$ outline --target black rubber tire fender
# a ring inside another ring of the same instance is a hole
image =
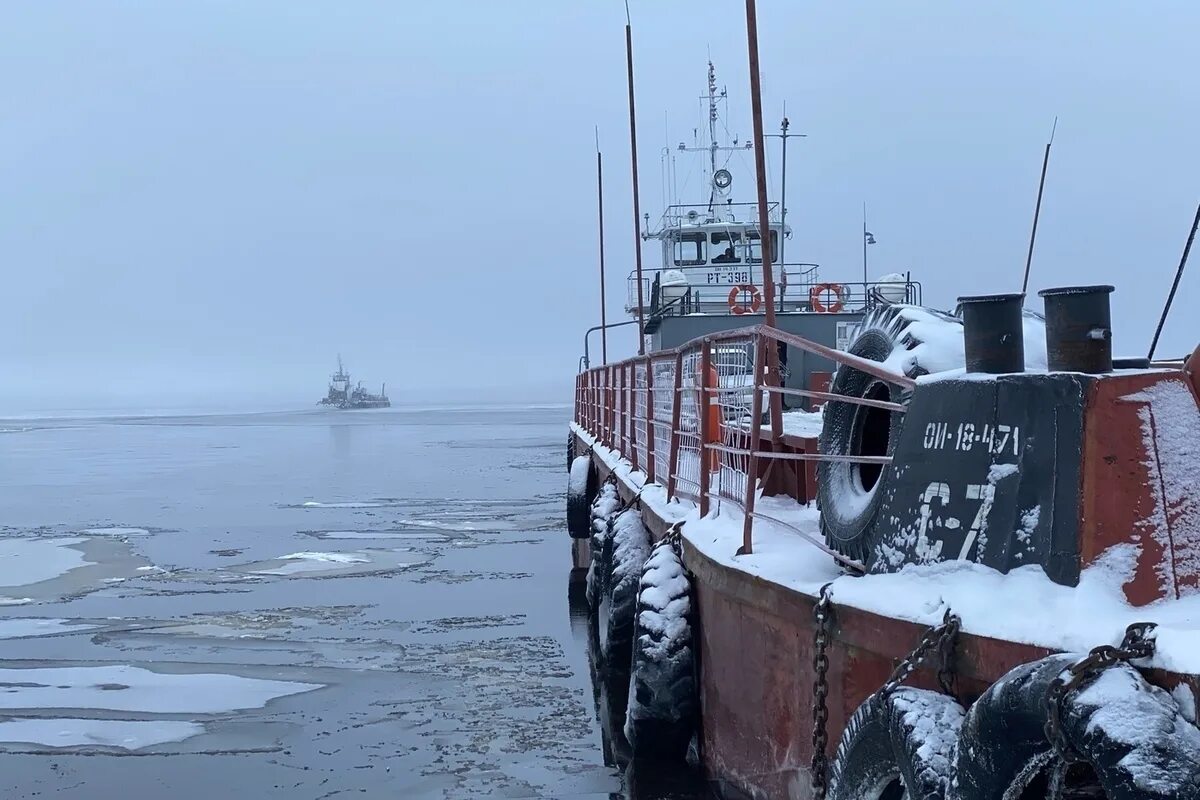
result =
[[[925,690],[901,687],[886,695],[877,693],[868,698],[855,712],[847,723],[830,766],[828,800],[878,800],[901,796],[904,792],[914,800],[943,800],[949,796],[958,728],[962,723],[964,711],[954,698]]]
[[[863,465],[844,461],[820,461],[817,468],[820,522],[827,544],[850,559],[867,562],[872,542],[872,526],[885,493],[888,471],[886,466]],[[829,401],[824,406],[822,430],[819,439],[819,452],[830,455],[860,455],[862,434],[868,425],[876,425],[881,417],[888,415],[888,440],[885,455],[892,455],[898,435],[902,415],[845,402]],[[897,344],[894,316],[886,314],[884,310],[868,313],[847,352],[869,360],[882,362],[890,356]],[[894,402],[902,401],[899,390],[857,369],[843,366],[838,368],[831,382],[830,392],[862,398],[869,396]],[[864,489],[863,470],[878,470],[871,489]]]
[[[607,589],[607,619],[600,622],[607,628],[602,641],[604,658],[608,668],[629,672],[632,661],[632,649],[639,584],[643,565],[651,550],[649,534],[642,521],[640,512],[633,508],[623,511],[614,518],[608,540],[610,549],[611,567]]]
[[[693,590],[680,557],[669,544],[659,543],[644,564],[639,584],[628,706],[624,732],[636,756],[682,762],[686,759],[699,711],[694,635]]]
[[[569,535],[573,538],[587,538],[591,535],[589,516],[589,510],[598,490],[598,474],[589,455],[579,455],[572,463],[569,473],[566,503],[567,507],[567,526]]]
[[[610,538],[613,519],[620,508],[621,502],[615,484],[607,481],[598,491],[590,509],[590,563],[586,579],[586,596],[588,604],[593,612],[598,612],[601,600],[607,591],[608,582],[611,571],[611,553]]]
[[[1162,690],[1149,685],[1135,668],[1123,663],[1108,668],[1063,698],[1061,721],[1063,736],[1086,764],[1083,777],[1096,783],[1108,800],[1164,800],[1168,798],[1200,797],[1200,731],[1183,717],[1174,701]],[[972,705],[961,733],[956,772],[961,800],[1000,800],[1006,796],[1019,797],[1056,757],[1045,735],[1048,690],[1054,681],[1078,656],[1059,654],[1015,668],[1000,679]]]

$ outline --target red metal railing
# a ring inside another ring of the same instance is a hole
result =
[[[755,512],[756,501],[774,469],[785,470],[779,464],[834,460],[874,464],[890,463],[889,456],[827,455],[817,452],[814,439],[795,441],[784,435],[781,418],[764,423],[768,395],[774,394],[876,407],[903,414],[900,404],[821,391],[780,387],[777,378],[768,374],[767,348],[785,344],[857,369],[906,390],[916,386],[911,378],[887,370],[882,364],[839,351],[786,332],[760,325],[722,332],[691,341],[680,347],[586,370],[577,376],[575,422],[602,444],[614,450],[654,482],[664,486],[669,498],[683,497],[697,501],[702,517],[710,513],[712,501],[731,504],[744,514],[742,553],[753,552],[753,520],[762,518],[789,527],[852,569],[863,566],[830,550],[823,541],[780,520]],[[805,469],[792,480],[777,481],[783,492],[804,503],[813,497]]]

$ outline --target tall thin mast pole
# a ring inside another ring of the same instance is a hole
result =
[[[641,244],[641,229],[638,178],[638,170],[634,84],[631,24],[628,7],[626,3],[627,21],[625,31],[627,58],[627,65],[631,159],[633,202],[633,214],[635,241],[635,256],[638,315],[638,355],[645,355],[644,317],[643,310],[643,286]]]
[[[1155,331],[1148,355],[1148,359],[1152,360],[1164,325],[1180,282],[1196,235],[1197,229],[1200,225],[1200,206],[1198,206],[1195,218],[1188,238],[1173,282],[1161,316]]]
[[[868,276],[868,261],[867,248],[868,242],[867,219],[867,207],[865,201],[863,204],[863,260],[863,276],[864,294],[867,290]]]
[[[766,315],[765,321],[768,326],[775,327],[774,288],[772,264],[774,255],[771,251],[766,176],[764,135],[763,126],[755,0],[746,0],[746,7],[753,127],[758,204],[759,229],[762,245],[762,261]]]
[[[784,256],[786,238],[786,220],[787,208],[786,204],[787,154],[787,146],[789,121],[786,115],[786,104],[781,125],[782,156],[781,177],[781,233],[779,241],[779,262],[781,273],[785,268],[786,262]]]
[[[1032,259],[1041,207],[1049,157],[1057,122],[1057,117],[1055,117],[1050,138],[1045,147],[1044,156],[1035,208],[1035,212],[1033,220],[1022,287],[1022,294],[1027,291]]]
[[[765,320],[767,326],[775,327],[775,298],[772,262],[774,255],[772,251],[767,200],[767,190],[764,135],[762,117],[761,89],[755,0],[746,0],[747,35],[752,111],[759,222],[764,288]],[[778,347],[770,340],[767,344],[767,368],[766,385],[781,387],[781,378]],[[779,441],[782,435],[782,399],[780,393],[772,391],[769,395],[770,420],[773,441]]]
[[[605,300],[605,269],[604,236],[603,192],[602,183],[602,157],[597,142],[596,162],[597,166],[598,218],[600,288],[600,311],[602,354],[602,364],[607,364],[607,330]]]

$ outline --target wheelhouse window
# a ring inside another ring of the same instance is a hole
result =
[[[706,242],[705,233],[678,233],[673,238],[673,258],[675,266],[697,266],[707,263]]]
[[[757,231],[746,231],[745,235],[746,239],[747,263],[762,263],[762,241]],[[778,232],[775,230],[770,230],[770,242],[771,252],[774,254],[778,253]]]
[[[710,235],[713,256],[712,263],[717,264],[728,264],[741,263],[742,259],[738,251],[741,249],[741,234],[737,232],[715,232]]]

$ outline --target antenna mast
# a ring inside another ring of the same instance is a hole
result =
[[[643,295],[643,282],[641,248],[641,226],[638,181],[638,172],[635,107],[631,22],[629,15],[628,2],[626,2],[627,22],[625,30],[627,66],[630,136],[634,226],[635,240],[635,257],[637,284],[638,322],[638,355],[645,355]]]
[[[1197,230],[1200,225],[1200,206],[1198,206],[1195,218],[1188,238],[1173,282],[1161,316],[1155,331],[1148,355],[1148,359],[1152,360],[1164,325],[1183,274]]]
[[[747,38],[752,109],[759,224],[764,288],[765,322],[768,327],[775,327],[775,296],[772,265],[775,255],[772,251],[768,209],[764,138],[755,0],[746,0]],[[782,434],[782,398],[778,392],[769,392],[769,414],[773,441],[779,441]],[[767,384],[777,387],[782,385],[779,363],[779,351],[772,341],[766,348],[768,373]]]
[[[1050,152],[1057,124],[1057,117],[1055,117],[1050,138],[1045,147],[1044,156],[1031,233],[1021,293],[1027,292],[1028,283],[1038,224]]]
[[[597,132],[596,158],[597,176],[598,214],[599,263],[600,281],[600,312],[602,347],[602,364],[607,364],[607,330],[605,300],[605,268],[604,235],[603,195],[602,180],[602,157],[598,142],[598,129]]]
[[[708,63],[708,84],[710,151],[710,179],[716,171],[717,140],[716,131],[716,124],[718,117],[715,76],[715,69],[711,59]]]

